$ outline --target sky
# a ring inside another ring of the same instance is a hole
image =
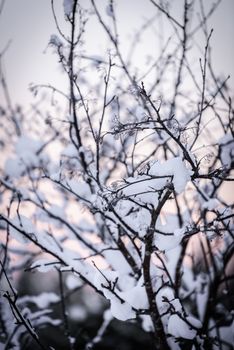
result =
[[[59,88],[63,88],[65,83],[64,78],[58,65],[56,57],[48,46],[50,35],[56,33],[56,27],[53,19],[50,0],[5,0],[5,4],[0,19],[0,53],[10,41],[9,47],[3,58],[2,63],[3,70],[8,82],[10,93],[14,102],[24,105],[30,101],[31,97],[28,87],[31,82],[36,84],[45,83],[51,83]],[[217,11],[211,19],[210,24],[215,30],[212,39],[213,60],[216,71],[225,75],[231,74],[230,84],[234,87],[234,68],[233,64],[234,50],[234,23],[233,19],[234,7],[234,0],[223,0]],[[137,29],[144,18],[151,18],[155,10],[148,0],[116,0],[120,34],[126,37],[126,47],[122,46],[123,50],[127,50],[129,35],[133,28]],[[103,49],[103,43],[107,40],[96,24],[91,22],[87,34],[87,43],[91,50],[93,47],[97,53]],[[62,0],[54,0],[59,21],[66,31],[66,24],[63,17],[63,13]],[[173,9],[176,19],[181,17],[181,6],[184,0],[171,0],[173,4]],[[153,50],[151,39],[143,41],[144,51]],[[206,5],[212,4],[214,0],[205,0]],[[102,0],[97,0],[97,4],[103,4],[108,2]],[[90,0],[83,0],[82,3],[88,4]],[[0,97],[0,101],[3,99],[1,90]]]

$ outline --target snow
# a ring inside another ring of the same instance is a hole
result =
[[[74,289],[81,286],[83,283],[80,278],[76,277],[78,276],[69,275],[66,279],[66,281],[65,282],[68,289]]]
[[[136,314],[129,303],[125,302],[122,303],[117,297],[108,290],[106,290],[105,293],[104,292],[106,298],[110,300],[111,305],[110,309],[112,316],[119,320],[124,321],[135,318],[136,316]]]
[[[12,158],[10,158],[6,160],[5,165],[5,170],[6,174],[10,176],[11,177],[16,178],[20,177],[20,176],[24,170],[24,166],[20,160],[21,159]]]
[[[196,336],[197,332],[196,330],[191,328],[181,317],[176,314],[174,314],[170,316],[168,323],[168,333],[172,335],[177,338],[178,337],[179,338],[180,337],[186,339],[194,339]]]
[[[128,197],[129,196],[139,196],[139,197],[142,202],[149,203],[156,205],[158,197],[156,193],[157,190],[161,190],[166,184],[167,183],[167,179],[163,178],[164,179],[153,179],[148,176],[144,175],[143,176],[127,178],[126,181],[129,184],[122,187],[122,194]],[[152,202],[151,198],[152,196],[153,200]]]
[[[168,287],[162,287],[158,292],[156,296],[156,301],[158,309],[160,314],[164,314],[163,313],[168,311],[168,302],[166,302],[166,299],[170,301],[174,299],[174,294],[172,289]]]
[[[54,266],[53,262],[57,262],[53,259],[54,260],[44,259],[38,259],[32,263],[30,267],[31,269],[35,269],[36,268],[39,272],[43,273],[47,273],[49,271],[54,268],[55,264]]]
[[[175,298],[173,288],[165,287],[160,289],[156,296],[156,300],[159,312],[161,315],[165,313],[165,315],[163,316],[165,324],[167,324],[168,333],[176,338],[192,339],[196,337],[197,333],[197,330],[201,328],[202,324],[200,320],[191,315],[189,316],[183,316],[183,309],[179,298]],[[172,314],[170,316],[170,309],[172,310]]]
[[[62,41],[60,39],[56,34],[52,34],[50,38],[49,43],[51,45],[55,45],[53,46],[59,47],[63,45]]]
[[[143,315],[141,316],[142,324],[142,328],[143,328],[145,332],[152,332],[154,331],[154,327],[150,316],[148,315]]]
[[[94,280],[94,284],[98,289],[102,291],[105,297],[109,300],[111,305],[110,309],[113,316],[114,317],[122,321],[125,321],[136,317],[136,314],[132,308],[132,306],[127,302],[122,302],[121,293],[115,287],[114,294],[111,289],[113,288],[114,284],[117,280],[119,273],[115,271],[105,270],[103,270],[102,273],[98,271],[95,276]]]
[[[69,144],[66,148],[65,147],[61,154],[63,156],[72,157],[70,158],[74,157],[77,157],[78,153],[77,154],[77,150],[73,144]]]
[[[202,328],[202,324],[201,321],[194,317],[194,316],[191,315],[187,317],[187,321],[193,326],[196,328]]]
[[[140,211],[138,205],[133,203],[126,199],[122,199],[117,202],[117,203],[115,207],[115,210],[121,218],[124,218],[124,220],[128,226],[129,226],[138,233],[140,237],[144,237],[146,233],[151,218],[149,210],[143,208],[142,207]],[[147,201],[146,198],[146,194],[137,196],[137,200],[141,201],[141,202],[146,200],[146,204],[147,203],[157,202],[158,195],[157,193],[153,193],[153,197],[151,193],[150,193]],[[118,221],[114,215],[110,214],[110,216],[112,216],[114,220],[118,222]]]
[[[166,220],[167,220],[165,225],[162,225],[161,222],[160,217],[157,221],[155,227],[160,231],[165,232],[165,234],[157,232],[154,239],[154,244],[159,251],[163,251],[163,252],[176,248],[180,243],[184,235],[184,229],[179,229],[175,228],[177,224],[178,223],[174,223],[174,234],[167,235],[169,234],[166,233],[170,233],[171,228],[171,224],[170,220],[175,218],[174,217],[174,216],[167,215]]]
[[[30,236],[35,235],[35,228],[31,221],[26,217],[22,215],[20,215],[20,221],[18,216],[12,219],[12,223],[17,227],[18,227],[26,233],[30,235]],[[29,241],[27,237],[22,234],[16,229],[14,227],[10,226],[10,232],[11,236],[17,240],[19,242],[23,244],[29,243]]]
[[[71,180],[64,181],[64,185],[65,185],[69,188],[75,193],[76,193],[81,197],[88,199],[90,199],[90,196],[91,194],[89,185],[84,181],[80,180],[71,179]]]
[[[155,236],[154,243],[158,250],[160,251],[164,251],[164,252],[175,248],[179,245],[183,237],[183,234],[170,236],[165,235],[158,233]]]
[[[63,3],[64,13],[67,17],[68,16],[72,13],[73,9],[73,0],[63,0]]]
[[[231,326],[226,326],[220,327],[220,332],[222,339],[224,339],[232,346],[234,343],[234,319],[230,325]],[[214,332],[214,336],[216,335],[215,332],[215,327],[213,327]],[[218,350],[218,346],[216,349]]]
[[[116,270],[120,273],[129,273],[132,271],[131,268],[125,259],[122,254],[119,250],[108,250],[104,252],[104,255],[108,263],[110,263],[114,270]]]
[[[144,120],[146,116],[146,112],[144,108],[141,106],[137,106],[135,110],[135,114],[134,112],[136,118],[137,118],[138,121],[140,121]]]
[[[31,152],[36,153],[43,144],[41,141],[34,139],[31,137],[24,135],[19,138],[17,143],[16,146],[16,151],[19,157],[20,156],[24,156],[24,158],[27,158],[27,156],[31,157]]]
[[[52,215],[60,217],[64,217],[65,212],[64,208],[61,207],[55,204],[54,204],[50,206],[49,211]]]
[[[181,157],[176,157],[162,163],[160,162],[155,162],[151,167],[149,171],[150,176],[151,175],[158,176],[163,176],[168,175],[173,176],[173,183],[175,190],[178,194],[184,191],[185,187],[187,183],[190,179],[192,174],[190,170],[187,169]]]
[[[86,349],[92,349],[94,344],[96,344],[101,341],[102,337],[106,330],[110,322],[112,321],[113,317],[110,311],[111,310],[106,310],[103,315],[103,322],[96,335],[92,340],[93,341],[89,342],[86,346]]]
[[[54,326],[57,326],[61,324],[63,322],[59,319],[53,319],[50,317],[43,315],[45,316],[40,316],[38,319],[34,320],[33,324],[35,327],[41,325],[50,324]]]
[[[213,198],[211,199],[210,199],[207,201],[203,203],[202,208],[204,209],[208,209],[210,211],[214,210],[220,205],[220,201],[218,199],[214,198]]]
[[[158,230],[162,232],[163,233],[156,233],[155,236],[154,243],[157,248],[161,251],[168,251],[175,248],[179,246],[184,236],[188,226],[189,226],[189,214],[187,210],[184,211],[180,213],[184,221],[184,223],[183,227],[179,228],[178,216],[174,214],[167,213],[167,214],[164,218],[164,215],[161,219],[160,216],[157,221],[155,226]]]
[[[87,317],[87,313],[86,309],[83,306],[79,305],[74,305],[70,307],[68,312],[70,317],[74,320],[77,321],[85,321]]]
[[[55,303],[59,301],[61,301],[60,300],[59,296],[52,292],[44,292],[36,296],[26,296],[22,297],[20,301],[23,302],[31,302],[35,304],[40,308],[42,309],[48,307],[51,303]]]
[[[102,291],[103,289],[107,288],[114,283],[119,276],[119,273],[115,271],[105,270],[100,271],[97,271],[94,277],[94,284],[96,287],[97,288]]]
[[[57,326],[61,324],[61,320],[59,319],[53,319],[49,316],[47,315],[50,314],[52,311],[50,309],[46,309],[33,312],[30,312],[30,310],[26,308],[22,312],[25,319],[30,319],[30,326],[32,325],[33,328],[32,329],[34,332],[34,327],[47,324],[47,323]]]
[[[37,154],[43,145],[41,141],[34,138],[28,136],[22,135],[18,140],[15,146],[15,150],[16,154],[14,158],[10,158],[6,160],[5,165],[5,170],[6,174],[13,178],[17,178],[21,176],[26,170],[28,168],[40,167],[44,163],[50,161],[47,155],[41,153]]]
[[[196,294],[196,301],[197,309],[200,321],[201,320],[203,320],[206,309],[206,307],[209,295],[209,286],[207,276],[204,279],[205,275],[203,274],[198,274],[200,275],[196,276],[195,285],[196,291],[195,296]]]
[[[108,16],[113,17],[114,13],[113,12],[113,4],[112,6],[111,1],[106,7],[106,13]]]
[[[142,277],[138,282],[136,286],[131,289],[124,292],[119,293],[121,297],[122,298],[130,304],[133,308],[138,309],[148,309],[149,306],[146,292],[145,287],[143,284],[143,282]]]
[[[56,268],[63,272],[66,293],[82,286],[86,305],[68,305],[68,315],[75,320],[85,320],[89,314],[103,311],[101,303],[89,295],[89,288],[96,295],[92,285],[108,300],[111,308],[104,313],[104,321],[109,321],[114,317],[122,321],[131,319],[137,316],[142,319],[142,326],[147,331],[154,331],[143,276],[147,267],[143,262],[145,256],[150,257],[149,270],[154,295],[165,330],[172,334],[171,338],[180,337],[188,339],[199,338],[197,331],[202,323],[192,315],[183,319],[182,301],[186,312],[195,314],[203,321],[206,308],[209,287],[215,272],[205,273],[211,281],[200,278],[203,257],[201,249],[196,249],[192,236],[178,272],[181,276],[180,301],[173,282],[183,239],[187,239],[195,226],[202,231],[197,238],[211,235],[206,231],[206,223],[211,230],[220,228],[223,216],[228,217],[224,223],[231,231],[231,221],[224,210],[226,206],[211,196],[215,185],[205,177],[209,167],[204,164],[204,179],[190,185],[192,172],[191,165],[183,156],[178,143],[170,139],[165,130],[159,130],[158,126],[166,124],[170,96],[158,106],[156,93],[152,92],[152,102],[160,108],[161,122],[153,112],[154,119],[147,118],[147,113],[153,111],[146,95],[137,96],[141,88],[137,86],[138,77],[145,75],[132,66],[131,72],[137,76],[133,88],[137,93],[136,99],[127,92],[127,81],[121,88],[121,82],[115,74],[122,67],[113,50],[109,53],[114,66],[108,84],[106,80],[95,81],[96,70],[94,66],[99,66],[102,75],[107,74],[108,63],[104,56],[89,55],[83,45],[84,40],[79,42],[74,53],[74,74],[78,74],[82,96],[75,90],[75,95],[82,148],[74,129],[74,115],[66,116],[69,103],[42,114],[34,108],[32,112],[21,112],[17,118],[20,122],[24,114],[28,119],[21,125],[29,134],[18,137],[13,155],[5,162],[6,172],[3,176],[4,182],[7,176],[12,187],[3,184],[1,207],[5,205],[5,198],[9,202],[4,210],[10,209],[9,220],[28,234],[29,240],[7,223],[2,237],[10,231],[9,254],[18,254],[20,258],[9,262],[9,272],[23,269],[25,261],[32,263],[31,268],[48,274],[47,289],[52,285],[51,275],[57,278]],[[217,173],[233,162],[234,148],[233,136],[227,133],[219,142],[219,149],[215,138],[207,141],[209,151],[217,150],[217,162],[210,164],[218,167]],[[178,136],[181,129],[180,141],[187,147],[193,137],[193,128],[187,128],[186,119],[192,118],[193,113],[179,108],[177,112],[185,117],[180,129],[175,118],[169,128]],[[30,296],[24,301],[34,308],[45,308],[61,299],[58,286],[56,292]],[[50,41],[53,50],[64,54],[64,65],[69,55],[69,39],[66,29],[62,35],[51,34]],[[99,2],[101,14],[107,26],[114,24],[114,14],[111,0]],[[173,216],[168,213],[171,207],[176,212],[175,199],[169,199],[163,207],[158,206],[168,188],[173,189],[177,192],[180,212]],[[222,273],[222,249],[227,242],[221,237],[210,245],[218,252],[214,256],[218,271]],[[72,12],[76,2],[72,0],[62,0],[66,24],[72,21]],[[86,19],[94,14],[91,8],[83,8],[83,3],[77,18],[81,16],[81,32]],[[203,158],[203,145],[193,146],[197,158],[187,150],[195,165]],[[218,218],[213,222],[214,213],[207,213],[207,220],[203,220],[201,209],[216,210]],[[183,210],[187,201],[190,210],[190,227]],[[31,215],[32,221],[23,216],[11,219],[17,211]],[[96,181],[97,160],[100,154],[100,181]],[[151,246],[148,250],[146,231],[153,234]],[[140,275],[127,262],[128,258],[133,258]],[[190,276],[184,266],[187,261],[194,266]],[[126,259],[120,247],[120,238],[129,254]],[[53,105],[53,94],[63,94],[63,87],[58,90],[50,90]],[[154,228],[150,224],[158,213],[158,209],[162,209]],[[47,148],[51,155],[51,162],[46,164],[47,157],[43,155]],[[116,117],[113,127],[109,127],[107,119]],[[87,167],[81,166],[80,155],[85,157]],[[12,185],[11,177],[21,177],[20,181]],[[101,108],[105,113],[104,122],[100,125]],[[90,114],[93,131],[87,123],[87,114]],[[48,316],[34,313],[44,322]],[[14,143],[18,136],[9,128]],[[24,244],[19,249],[12,237]],[[146,89],[150,92],[149,79],[145,78]],[[24,125],[38,117],[39,123]],[[27,244],[31,240],[35,242],[33,250]],[[17,204],[18,189],[23,195]],[[31,170],[37,174],[38,180],[31,176]],[[92,258],[100,269],[92,267]],[[83,78],[84,71],[88,72],[87,81]],[[51,174],[51,181],[42,174]],[[84,205],[80,204],[80,198],[85,198]],[[46,276],[38,274],[38,281]],[[74,37],[79,34],[79,23]],[[224,122],[224,133],[229,128]],[[207,200],[202,200],[202,190]],[[9,142],[9,150],[15,146]],[[27,212],[27,204],[33,208]],[[103,84],[108,88],[105,95]],[[40,256],[49,258],[36,260]],[[114,99],[112,104],[110,100],[113,93]],[[206,182],[211,183],[208,191]],[[16,245],[15,252],[10,245]],[[152,56],[149,63],[154,65]],[[116,180],[122,177],[121,184]],[[92,190],[89,185],[89,179],[92,183]],[[147,310],[144,314],[138,310]],[[135,107],[138,102],[143,105]],[[117,134],[122,135],[115,140]],[[44,124],[44,118],[49,129]],[[156,139],[161,137],[161,143]],[[89,243],[90,249],[84,243]],[[19,186],[24,186],[28,191]]]
[[[175,229],[174,232],[174,236],[179,237],[183,236],[185,231],[185,228],[177,228],[179,229]]]
[[[60,181],[61,179],[61,168],[58,172],[54,173],[51,174],[50,177],[52,181]]]
[[[230,167],[232,162],[234,158],[234,139],[232,135],[230,134],[225,134],[219,141],[220,146],[221,150],[220,157],[223,167],[224,166]]]
[[[165,254],[165,263],[167,270],[169,274],[173,281],[175,277],[177,263],[180,256],[181,251],[181,247],[180,245],[172,249],[166,251]]]
[[[175,308],[173,309],[177,312],[180,312],[182,308],[180,300],[177,298],[176,298],[172,300],[171,299],[170,304]]]

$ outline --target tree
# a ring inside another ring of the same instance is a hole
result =
[[[10,153],[1,170],[1,193],[4,209],[0,215],[1,233],[1,257],[0,340],[6,350],[26,345],[25,334],[29,334],[40,349],[49,349],[53,346],[37,335],[40,328],[49,323],[63,330],[68,349],[78,348],[79,338],[70,332],[64,276],[69,273],[76,282],[69,287],[75,290],[91,286],[93,291],[108,300],[110,309],[103,314],[103,323],[95,338],[87,341],[86,348],[96,347],[113,318],[123,321],[137,323],[152,336],[155,349],[232,349],[230,330],[233,325],[232,302],[233,286],[233,207],[226,202],[222,187],[224,183],[232,183],[233,153],[233,113],[232,100],[227,79],[218,77],[213,69],[211,58],[212,31],[208,24],[209,18],[221,2],[216,0],[207,11],[202,1],[183,1],[181,21],[174,17],[167,3],[150,0],[154,17],[135,32],[128,58],[122,53],[115,2],[109,1],[104,15],[102,4],[92,0],[88,10],[77,0],[64,0],[64,17],[70,29],[69,35],[61,29],[53,0],[52,10],[58,33],[51,36],[49,44],[56,53],[68,83],[68,92],[64,92],[51,85],[30,85],[35,96],[48,89],[55,107],[48,112],[36,104],[29,112],[11,103],[5,77],[1,70],[1,84],[6,97],[6,107],[1,107],[2,127],[4,135],[1,142],[2,151]],[[135,69],[134,52],[138,47],[141,38],[159,17],[171,25],[171,34],[162,40],[162,48],[158,57],[149,57],[147,70]],[[39,271],[50,274],[53,269],[59,275],[58,293],[43,293],[39,296],[17,297],[15,271]],[[96,19],[109,41],[109,52],[104,56],[86,54],[83,48],[89,18]],[[201,58],[196,58],[195,65],[193,48],[196,38],[201,32],[205,40]],[[64,314],[61,320],[52,317],[47,306],[60,302]],[[59,95],[66,103],[67,112],[59,110],[55,102]],[[194,11],[199,9],[199,20],[194,19]]]

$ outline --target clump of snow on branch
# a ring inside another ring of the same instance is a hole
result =
[[[64,13],[67,17],[68,16],[72,13],[74,4],[74,0],[63,0],[63,3]]]

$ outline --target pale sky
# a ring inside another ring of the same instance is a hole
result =
[[[10,39],[11,41],[10,47],[4,57],[3,64],[4,72],[7,78],[10,92],[14,102],[21,104],[29,102],[31,98],[28,89],[30,81],[37,84],[44,83],[51,83],[58,87],[64,87],[64,80],[60,72],[57,62],[57,58],[48,47],[49,38],[51,34],[57,33],[53,19],[51,9],[50,0],[6,0],[5,5],[0,20],[0,53],[3,49]],[[212,43],[213,59],[216,71],[225,75],[231,74],[230,84],[234,87],[234,68],[233,64],[234,50],[234,23],[233,19],[234,9],[234,0],[223,0],[217,11],[210,20],[210,27],[215,29],[212,39]],[[119,28],[121,35],[126,37],[126,46],[128,43],[128,33],[137,28],[142,24],[144,18],[151,18],[156,10],[148,0],[117,0],[117,10]],[[87,43],[90,50],[93,48],[97,55],[103,48],[103,43],[107,43],[106,39],[96,24],[91,22],[87,30]],[[54,0],[60,22],[64,24],[63,15],[62,0]],[[178,19],[182,15],[180,10],[183,0],[173,0],[174,14]],[[151,39],[143,41],[144,51],[157,49],[152,47]],[[96,4],[107,4],[105,0],[98,0]],[[214,0],[205,0],[206,5],[212,4]],[[88,4],[90,0],[83,0],[82,3]],[[0,98],[2,101],[2,91],[0,91]]]

